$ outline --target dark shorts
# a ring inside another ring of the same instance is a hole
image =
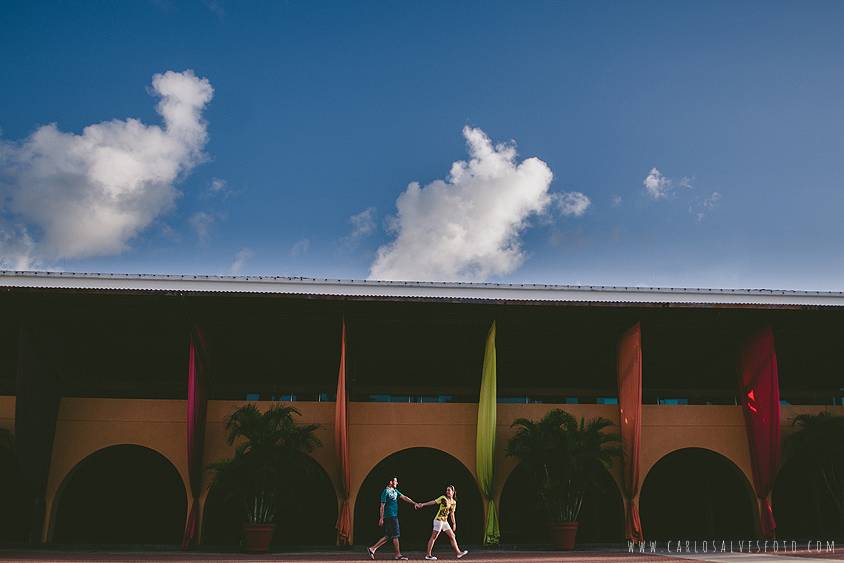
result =
[[[384,536],[390,539],[396,538],[400,537],[400,527],[398,517],[394,517],[384,516]]]

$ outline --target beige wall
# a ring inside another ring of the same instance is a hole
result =
[[[113,444],[135,444],[155,450],[169,460],[183,478],[189,503],[191,499],[187,478],[185,401],[176,400],[93,399],[65,398],[61,401],[47,491],[48,526],[45,531],[45,541],[51,537],[56,504],[60,502],[62,485],[74,468],[89,455]],[[352,516],[358,491],[369,472],[387,456],[410,447],[431,447],[451,454],[475,476],[476,404],[351,403],[349,411]],[[644,405],[639,481],[643,484],[648,472],[664,455],[681,448],[696,447],[712,450],[732,461],[745,476],[749,485],[752,481],[748,447],[741,410],[736,406],[668,406]],[[518,462],[504,455],[504,448],[513,431],[509,424],[517,417],[539,418],[551,408],[561,407],[578,417],[604,416],[617,424],[618,413],[616,405],[589,405],[499,404],[498,409],[496,468],[496,498],[498,502],[506,480]],[[334,403],[297,402],[293,405],[302,412],[301,422],[321,424],[317,434],[323,444],[312,456],[324,469],[337,488],[337,470],[334,449]],[[225,442],[224,420],[242,402],[237,401],[209,401],[205,441],[205,464],[230,455],[232,451]],[[782,408],[783,432],[789,431],[791,418],[797,414],[830,409],[844,415],[844,407],[799,406]],[[0,397],[0,427],[14,427],[14,397]],[[200,500],[203,507],[210,480],[207,474]],[[619,469],[617,465],[610,473],[619,483]],[[261,408],[269,403],[258,403]]]

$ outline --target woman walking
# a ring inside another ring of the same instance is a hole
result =
[[[435,560],[438,558],[431,554],[435,542],[440,533],[444,532],[448,535],[452,547],[458,559],[463,557],[469,552],[466,550],[461,550],[458,545],[455,534],[457,528],[455,512],[456,512],[456,491],[454,485],[450,485],[445,489],[445,494],[433,500],[415,505],[417,509],[426,506],[430,506],[434,505],[438,506],[438,510],[433,522],[433,530],[427,545],[427,553],[425,557],[426,560]],[[449,523],[449,517],[451,520],[451,526]]]

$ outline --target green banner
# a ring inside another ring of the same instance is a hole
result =
[[[487,503],[487,515],[484,536],[484,545],[499,544],[500,538],[498,516],[494,501],[495,487],[496,412],[497,406],[496,359],[495,341],[496,335],[496,325],[494,320],[488,334],[485,349],[478,410],[476,453],[476,468],[479,488]]]

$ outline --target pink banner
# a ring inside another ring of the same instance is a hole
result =
[[[741,354],[740,365],[741,402],[744,413],[749,445],[755,491],[758,498],[760,513],[760,530],[763,538],[774,538],[776,524],[769,499],[780,460],[780,405],[777,363],[773,333],[770,327],[766,327],[747,340]]]
[[[201,491],[203,467],[203,453],[207,395],[205,378],[207,368],[205,356],[205,344],[202,332],[198,327],[193,327],[190,335],[189,352],[187,413],[187,443],[188,465],[192,502],[182,541],[182,549],[187,549],[195,543],[197,538],[199,513],[199,496]]]
[[[348,445],[348,399],[346,387],[346,324],[343,318],[342,325],[340,362],[336,399],[335,422],[335,442],[336,454],[339,465],[339,486],[341,497],[341,505],[336,525],[338,545],[351,545],[351,517],[349,503],[350,471]]]
[[[643,541],[643,534],[636,500],[639,488],[639,454],[641,426],[642,366],[641,331],[640,324],[637,323],[623,335],[618,346],[617,361],[617,374],[618,380],[620,433],[623,452],[623,461],[622,482],[627,508],[625,516],[625,535],[628,540]]]

